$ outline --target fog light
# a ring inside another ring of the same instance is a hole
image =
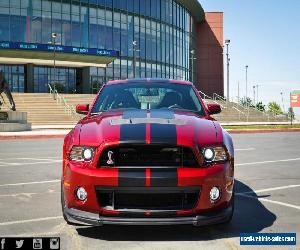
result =
[[[220,197],[220,189],[217,187],[213,187],[210,191],[210,199],[212,202],[216,202]]]
[[[87,196],[87,192],[86,191],[83,187],[79,187],[76,192],[76,195],[78,199],[82,201],[86,200]]]
[[[215,154],[213,149],[209,148],[208,148],[204,150],[204,156],[207,161],[212,161],[214,158]]]

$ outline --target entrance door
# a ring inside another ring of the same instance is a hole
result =
[[[103,76],[91,76],[91,93],[93,94],[97,94],[99,90],[104,83],[105,81]]]
[[[11,91],[14,92],[19,92],[24,93],[24,74],[22,73],[12,73],[11,78],[11,83],[10,81],[11,87]]]

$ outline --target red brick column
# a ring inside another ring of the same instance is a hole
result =
[[[206,21],[197,25],[197,43],[197,82],[194,83],[198,89],[209,95],[216,93],[224,97],[224,79],[223,56],[223,13],[219,12],[205,12]]]

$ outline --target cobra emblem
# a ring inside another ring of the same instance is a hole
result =
[[[113,155],[114,154],[113,151],[108,151],[108,157],[107,164],[109,165],[113,165],[114,164]]]

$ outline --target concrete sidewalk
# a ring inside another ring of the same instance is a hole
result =
[[[35,129],[31,131],[13,132],[0,132],[0,140],[20,139],[37,139],[56,138],[64,138],[64,136],[72,129]]]
[[[26,139],[37,139],[58,138],[64,138],[67,133],[72,129],[70,128],[64,128],[60,129],[56,128],[52,129],[48,128],[36,128],[31,131],[15,132],[0,132],[0,140]],[[228,129],[227,131],[231,134],[252,133],[264,133],[285,132],[300,132],[300,128],[275,128],[273,129]]]

